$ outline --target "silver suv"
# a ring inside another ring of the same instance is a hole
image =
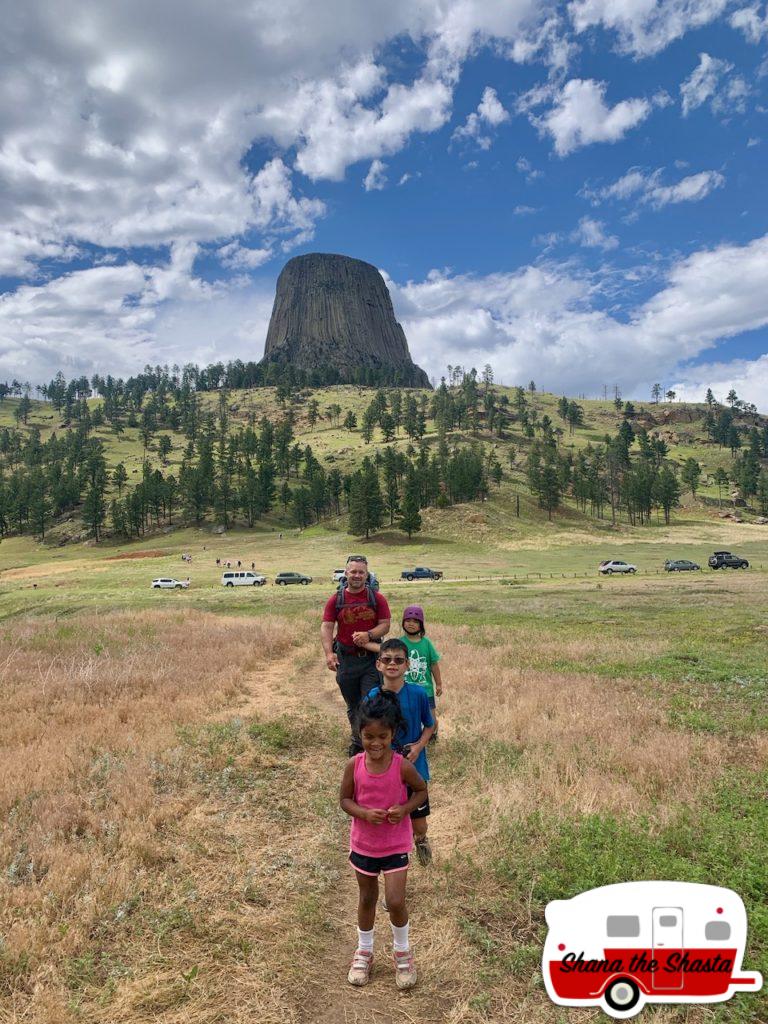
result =
[[[600,563],[599,572],[604,575],[608,575],[616,573],[623,573],[634,574],[637,570],[636,566],[621,560],[607,560]]]

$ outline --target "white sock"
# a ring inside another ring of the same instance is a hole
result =
[[[409,950],[409,922],[402,926],[396,926],[390,922],[393,935],[393,948],[395,952],[405,952]]]
[[[369,952],[373,952],[374,942],[374,929],[367,931],[363,931],[358,928],[357,930],[358,938],[358,949],[364,950]]]

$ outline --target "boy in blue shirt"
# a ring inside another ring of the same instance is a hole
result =
[[[426,692],[421,686],[405,682],[405,677],[409,667],[408,650],[405,643],[398,639],[388,639],[381,644],[376,665],[383,678],[382,688],[396,694],[407,726],[395,738],[395,744],[402,747],[404,753],[424,780],[429,781],[429,771],[426,753],[426,747],[434,731],[434,722]],[[425,803],[411,812],[416,855],[421,865],[427,866],[433,857],[427,834],[427,819],[430,813],[429,799]],[[365,698],[371,698],[378,692],[379,687],[374,687]]]

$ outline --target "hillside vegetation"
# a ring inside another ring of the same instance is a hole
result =
[[[528,389],[499,387],[464,372],[434,392],[350,386],[197,391],[159,369],[127,382],[97,379],[98,394],[84,378],[67,384],[61,377],[43,389],[49,401],[10,396],[0,402],[0,536],[29,535],[53,544],[71,539],[121,542],[184,525],[284,529],[318,524],[365,537],[384,529],[457,538],[543,538],[555,530],[599,536],[606,531],[645,535],[648,528],[733,517],[751,523],[768,512],[768,424],[732,394],[730,404],[574,400]]]

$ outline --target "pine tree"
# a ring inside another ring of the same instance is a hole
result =
[[[401,518],[398,524],[399,528],[411,538],[412,534],[421,530],[422,524],[419,508],[419,484],[414,470],[410,468],[407,474],[405,484]]]
[[[381,526],[384,514],[384,504],[379,485],[377,472],[370,460],[365,458],[361,469],[354,473],[351,480],[349,499],[349,532],[359,536],[364,534],[367,540],[371,530],[376,530]]]

